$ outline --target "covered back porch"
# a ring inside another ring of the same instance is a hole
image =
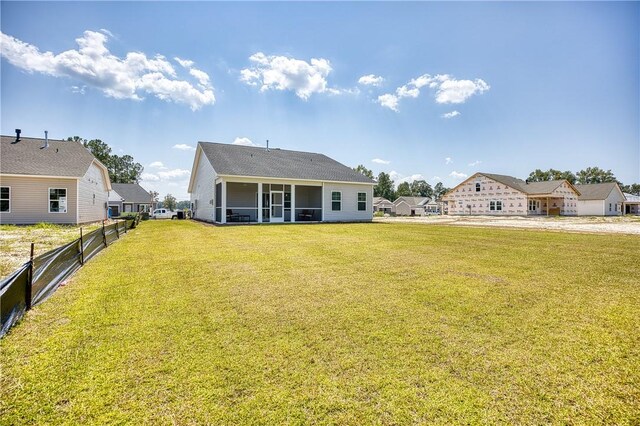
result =
[[[535,196],[529,196],[527,200],[528,202],[528,207],[527,214],[530,215],[558,216],[562,213],[564,205],[564,198],[556,196],[539,195],[541,196]]]
[[[215,192],[215,223],[277,223],[314,222],[323,220],[323,188],[322,183],[276,182],[263,182],[239,181],[222,179],[216,183]]]

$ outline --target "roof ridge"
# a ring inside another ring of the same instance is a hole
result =
[[[204,144],[221,145],[228,146],[236,148],[265,150],[268,148],[265,146],[253,146],[236,144],[230,143],[218,142],[198,141],[198,144]],[[324,154],[315,152],[305,151],[286,149],[274,147],[269,147],[269,151],[280,151],[293,152],[305,154],[310,154],[321,155],[330,158]]]

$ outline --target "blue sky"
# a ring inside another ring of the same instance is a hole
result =
[[[129,153],[146,168],[142,186],[187,199],[186,187],[197,141],[250,143],[290,149],[324,153],[349,166],[363,164],[375,172],[390,172],[396,183],[421,177],[433,185],[439,180],[450,187],[479,170],[525,178],[535,168],[577,171],[590,165],[610,169],[625,183],[640,182],[640,3],[422,3],[418,2],[284,3],[55,3],[1,2],[2,51],[1,76],[1,132],[6,135],[21,127],[24,136],[42,137],[45,129],[53,139],[76,135],[104,140],[118,153]]]

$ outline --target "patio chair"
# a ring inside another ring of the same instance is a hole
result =
[[[227,209],[226,214],[226,218],[227,222],[232,222],[241,220],[240,219],[240,215],[237,213],[233,213],[232,209]]]
[[[304,221],[311,221],[313,217],[313,212],[310,211],[305,209],[306,210],[302,210],[302,212],[298,214],[298,219]]]

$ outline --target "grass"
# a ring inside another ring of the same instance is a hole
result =
[[[70,225],[60,225],[48,223],[40,223],[28,226],[4,225],[0,225],[0,279],[10,274],[21,265],[29,260],[30,254],[30,244],[35,242],[34,249],[35,257],[76,239],[80,238],[80,227],[83,227],[83,232],[87,233],[101,226],[101,222],[90,224],[83,224],[82,226]]]
[[[149,424],[405,424],[409,423],[632,424],[640,423],[640,253],[638,237],[402,224],[344,224],[214,227],[188,221],[148,221],[92,260],[49,300],[33,310],[0,343],[0,417],[5,424],[69,424],[114,423]]]

